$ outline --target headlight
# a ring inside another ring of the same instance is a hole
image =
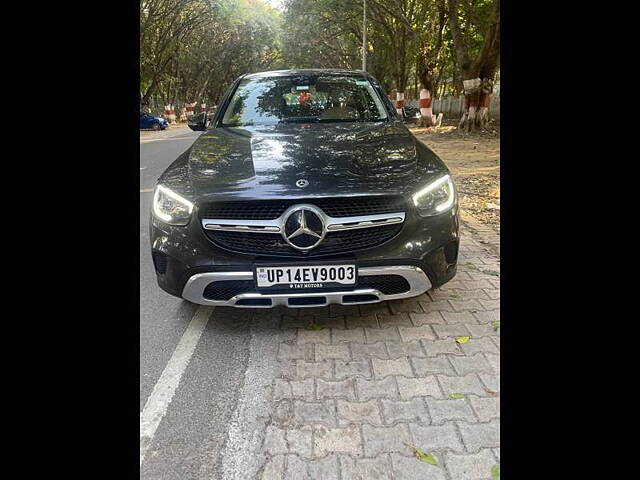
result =
[[[451,178],[448,174],[434,181],[414,194],[412,198],[414,204],[418,209],[421,216],[432,216],[443,212],[451,208],[455,202],[455,189]]]
[[[187,225],[190,219],[194,204],[171,190],[161,185],[157,185],[154,193],[153,206],[153,212],[156,217],[167,224],[179,226]]]

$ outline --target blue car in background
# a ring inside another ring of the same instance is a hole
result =
[[[140,112],[140,129],[144,129],[163,130],[168,127],[168,122],[165,118],[152,116],[151,114]]]

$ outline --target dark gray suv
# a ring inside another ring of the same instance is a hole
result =
[[[196,304],[242,307],[307,307],[334,304],[363,304],[416,296],[445,283],[455,276],[459,244],[457,196],[448,169],[436,155],[410,133],[377,82],[365,72],[336,70],[286,70],[244,75],[232,85],[212,118],[190,126],[205,133],[160,176],[154,194],[150,237],[152,256],[160,288]]]

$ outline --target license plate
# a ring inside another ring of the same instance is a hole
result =
[[[317,265],[295,266],[272,266],[264,267],[260,266],[256,268],[256,283],[259,288],[278,286],[287,286],[292,289],[297,288],[322,288],[336,284],[351,285],[355,284],[357,275],[356,266],[352,264],[345,265]]]

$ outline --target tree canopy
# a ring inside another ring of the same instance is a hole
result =
[[[215,102],[234,79],[244,73],[282,67],[281,44],[281,13],[261,0],[140,0],[140,87],[141,105],[147,105],[151,97],[159,97],[166,103],[174,103],[178,99],[187,102]]]
[[[147,105],[152,97],[171,104],[177,101],[215,103],[233,80],[244,73],[287,68],[362,68],[363,0],[284,0],[280,11],[265,0],[140,0],[140,89],[141,105]],[[434,95],[464,93],[463,81],[479,77],[494,81],[499,67],[499,0],[367,0],[367,70],[390,92],[395,90],[417,98],[420,89],[427,89]]]

